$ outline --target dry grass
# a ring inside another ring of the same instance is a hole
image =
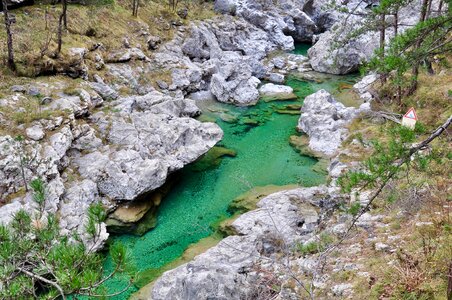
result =
[[[379,213],[386,216],[383,222],[386,226],[374,229],[373,234],[377,240],[391,245],[398,250],[394,253],[376,252],[371,245],[365,243],[366,237],[358,236],[351,239],[350,243],[360,243],[363,247],[358,259],[365,264],[363,269],[371,274],[370,279],[360,277],[351,280],[355,287],[354,299],[393,299],[397,300],[420,299],[446,299],[447,279],[447,269],[452,260],[452,179],[450,171],[452,160],[450,133],[446,133],[431,144],[431,154],[425,167],[414,161],[409,168],[400,173],[398,180],[392,182],[379,197],[374,206],[373,213]],[[418,142],[423,140],[452,114],[452,85],[452,72],[448,68],[437,69],[437,75],[432,76],[422,72],[419,78],[419,87],[415,94],[403,100],[403,106],[399,107],[394,103],[374,103],[374,109],[404,114],[410,106],[415,108],[420,122],[426,127],[426,133],[417,137]],[[387,128],[395,124],[389,121],[382,125],[376,124],[367,119],[353,121],[349,128],[353,134],[342,146],[351,154],[340,156],[343,161],[355,161],[367,158],[373,152],[364,146],[372,140],[378,140],[383,143],[388,140]],[[400,239],[392,243],[386,239],[390,236],[399,236]],[[424,227],[418,222],[429,222]],[[358,139],[359,143],[351,142]]]
[[[190,21],[209,19],[215,16],[212,7],[212,3],[194,2],[180,3],[179,8],[187,7],[189,11],[187,19],[182,19],[174,12],[169,9],[165,0],[142,2],[137,18],[131,15],[130,1],[119,0],[115,2],[85,6],[70,4],[68,8],[68,31],[63,34],[63,52],[60,57],[66,57],[67,48],[78,47],[92,48],[96,44],[101,43],[107,52],[123,47],[123,41],[126,37],[130,44],[146,49],[146,37],[140,33],[147,30],[151,35],[157,35],[164,41],[170,40],[177,28],[171,24],[176,21],[182,24],[186,24]],[[47,58],[56,58],[58,17],[61,12],[61,5],[38,4],[14,10],[17,22],[13,26],[15,55],[19,73],[28,76],[36,75],[36,65],[42,63]],[[5,34],[3,29],[0,33],[0,53],[1,61],[5,59],[6,49]],[[2,78],[11,76],[2,63],[0,70]]]

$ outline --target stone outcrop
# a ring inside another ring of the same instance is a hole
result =
[[[26,192],[24,197],[17,193],[34,178],[40,178],[45,182],[46,192],[45,213],[59,213],[62,232],[67,233],[78,232],[87,245],[91,242],[84,233],[87,209],[93,203],[102,202],[107,209],[114,209],[118,202],[131,201],[141,198],[164,184],[168,175],[201,157],[222,138],[222,130],[214,123],[202,123],[192,118],[199,115],[200,111],[192,100],[181,97],[173,97],[154,91],[141,96],[120,97],[113,88],[103,83],[93,83],[91,93],[83,89],[78,90],[79,97],[63,95],[58,100],[42,105],[42,110],[64,110],[68,115],[64,117],[58,116],[36,121],[25,130],[28,139],[0,136],[0,197],[12,199],[4,206],[0,207],[0,223],[9,222],[13,214],[22,208],[33,214],[37,208],[37,204],[32,200],[31,192]],[[108,236],[104,223],[100,227],[101,237],[96,242],[95,248],[100,248]],[[99,105],[104,105],[104,109],[93,114],[92,110]],[[98,96],[97,91],[107,100],[102,103],[97,100]],[[7,100],[1,103],[14,103]]]
[[[219,12],[241,17],[256,26],[270,33],[272,41],[284,50],[290,50],[293,46],[293,41],[302,42],[311,42],[314,35],[321,32],[330,26],[332,17],[326,7],[327,1],[286,1],[279,3],[275,3],[268,1],[246,0],[242,1],[236,0],[215,0],[215,9]]]
[[[238,105],[251,105],[256,104],[259,99],[259,94],[257,87],[261,81],[253,76],[251,69],[248,65],[243,63],[241,58],[236,55],[229,55],[223,57],[221,61],[221,66],[218,71],[220,72],[213,74],[210,88],[213,95],[215,95],[217,100],[221,102],[232,103]]]
[[[346,107],[341,103],[336,101],[333,96],[324,90],[321,90],[305,98],[301,114],[297,128],[306,133],[309,137],[309,147],[313,150],[328,156],[333,156],[347,135],[346,125],[348,125],[358,113],[369,108],[367,104],[358,109],[351,107]]]
[[[354,90],[357,92],[361,99],[365,101],[366,102],[368,102],[372,100],[374,96],[372,94],[372,85],[377,81],[378,77],[378,75],[374,74],[370,74],[368,75],[363,77],[360,81],[353,85]]]
[[[266,77],[267,70],[261,62],[269,52],[278,49],[277,45],[270,40],[268,33],[243,20],[237,20],[227,15],[214,21],[206,21],[190,27],[190,34],[186,36],[182,34],[175,37],[173,41],[161,47],[155,55],[155,63],[163,68],[172,68],[172,82],[169,86],[169,90],[180,90],[185,94],[195,93],[199,91],[212,93],[218,101],[240,105],[253,105],[258,101],[259,95],[257,86],[260,82],[258,78]]]

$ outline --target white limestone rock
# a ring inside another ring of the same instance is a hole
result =
[[[313,150],[322,153],[327,156],[333,156],[347,135],[346,125],[348,125],[359,112],[359,110],[351,107],[346,107],[334,99],[326,90],[321,90],[305,98],[301,114],[297,128],[306,133],[309,137],[309,147]]]
[[[29,138],[35,141],[38,141],[44,138],[45,134],[45,133],[42,126],[40,124],[36,124],[31,127],[27,128],[25,132],[28,138]]]
[[[259,92],[261,96],[266,97],[272,97],[278,99],[287,99],[296,98],[296,96],[293,92],[293,88],[289,86],[281,85],[276,85],[272,83],[267,83],[259,88]]]
[[[253,76],[250,67],[242,62],[242,58],[237,54],[231,53],[226,56],[223,56],[217,67],[217,72],[212,76],[210,90],[216,96],[217,100],[221,102],[230,103],[241,106],[255,105],[259,99],[259,94],[257,87],[261,81]]]

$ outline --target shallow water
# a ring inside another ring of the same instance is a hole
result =
[[[177,174],[179,180],[163,200],[158,212],[158,226],[141,237],[126,235],[115,235],[110,239],[114,242],[120,241],[126,244],[138,271],[157,269],[181,256],[188,246],[214,233],[211,225],[221,219],[229,216],[228,207],[233,199],[256,186],[297,184],[301,186],[313,186],[325,182],[325,176],[311,170],[317,160],[298,154],[289,144],[289,136],[297,134],[295,129],[299,115],[278,114],[275,110],[282,109],[288,104],[301,104],[304,97],[322,88],[337,93],[338,79],[316,83],[297,80],[292,78],[286,83],[293,87],[298,97],[297,101],[259,102],[255,107],[241,108],[215,102],[198,103],[204,114],[203,118],[214,119],[224,132],[224,138],[218,145],[235,150],[238,156],[232,158],[224,158],[218,166],[204,171],[198,171],[197,163],[187,166]],[[106,287],[112,292],[127,286],[128,276],[118,276],[107,282]],[[134,287],[114,299],[126,299],[138,288]],[[305,55],[308,45],[301,45],[293,52]],[[108,258],[104,268],[111,271],[111,263]]]

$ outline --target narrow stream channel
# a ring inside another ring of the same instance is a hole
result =
[[[211,225],[229,216],[228,207],[232,200],[254,187],[273,185],[282,186],[292,184],[303,186],[313,186],[325,182],[325,175],[311,170],[317,160],[299,154],[289,144],[289,136],[298,134],[295,129],[300,114],[281,114],[276,111],[286,110],[286,105],[293,104],[301,105],[304,97],[322,88],[334,93],[353,83],[353,76],[331,78],[319,83],[298,80],[293,77],[288,78],[286,84],[293,87],[298,97],[296,101],[259,102],[255,107],[241,108],[215,102],[206,102],[198,103],[203,112],[202,119],[216,121],[224,131],[224,138],[218,145],[237,151],[237,156],[224,158],[218,166],[205,170],[199,171],[199,163],[195,163],[185,168],[178,175],[179,180],[163,200],[158,212],[157,227],[141,237],[129,235],[113,235],[111,241],[120,241],[127,246],[138,271],[151,276],[159,273],[159,269],[180,257],[189,246],[214,233]],[[117,276],[107,282],[106,286],[109,291],[117,291],[127,286],[129,280],[128,276]],[[308,46],[301,44],[294,50],[296,54],[306,54]],[[138,287],[133,287],[126,293],[113,299],[127,299]],[[111,262],[109,258],[105,264],[106,270],[111,270]]]

